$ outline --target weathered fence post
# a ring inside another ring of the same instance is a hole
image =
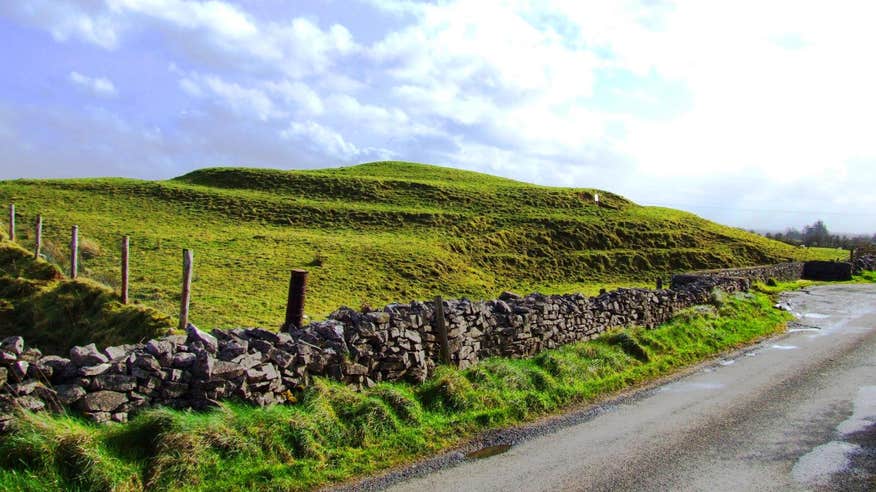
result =
[[[285,320],[283,327],[283,331],[290,331],[294,328],[299,329],[302,327],[306,294],[306,289],[308,274],[306,270],[295,269],[291,271],[287,302]]]
[[[445,364],[452,364],[447,330],[444,309],[443,300],[441,296],[437,296],[435,299],[435,317],[436,327],[440,349],[441,361]]]
[[[129,290],[129,236],[123,236],[121,244],[121,300],[122,304],[128,304]]]
[[[663,282],[662,278],[658,278],[656,283],[656,287],[658,290],[662,290],[663,288]]]
[[[9,206],[9,241],[15,241],[15,204],[12,202]]]
[[[36,259],[39,259],[41,253],[42,239],[42,218],[41,214],[36,216],[35,231],[35,238],[34,255]]]
[[[856,248],[855,247],[851,247],[850,249],[849,256],[849,261],[852,263],[854,263],[855,259],[855,252]]]
[[[75,280],[78,276],[78,225],[73,225],[71,233],[71,263],[70,278]]]
[[[193,255],[192,251],[188,249],[183,249],[183,274],[181,298],[180,319],[179,330],[185,330],[188,325],[189,317],[189,311],[191,287],[193,264]]]

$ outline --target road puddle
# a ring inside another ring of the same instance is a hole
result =
[[[798,482],[816,485],[825,485],[829,483],[830,476],[847,468],[850,463],[850,455],[860,450],[860,446],[842,441],[831,441],[815,448],[797,460],[791,472],[793,478]]]
[[[830,316],[826,314],[816,313],[806,313],[802,316],[806,318],[817,319],[826,319],[830,317]]]
[[[842,440],[834,440],[816,447],[799,458],[792,469],[792,477],[799,482],[814,485],[829,485],[831,475],[844,470],[849,467],[853,455],[862,451],[861,446]],[[853,414],[837,426],[838,436],[845,437],[864,430],[871,425],[876,415],[876,386],[865,386],[860,388],[853,403]]]
[[[794,350],[800,348],[798,347],[793,345],[789,345],[773,344],[770,348],[778,350]]]
[[[490,457],[507,452],[512,446],[508,444],[499,444],[501,445],[496,445],[485,447],[473,452],[466,454],[466,459],[482,459]]]

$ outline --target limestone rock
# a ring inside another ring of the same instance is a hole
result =
[[[78,402],[84,412],[111,412],[128,401],[126,394],[119,392],[105,390],[101,390],[87,395]]]
[[[0,350],[6,351],[11,353],[17,356],[21,355],[24,349],[24,339],[20,336],[13,336],[3,339],[0,343]]]
[[[218,350],[218,340],[214,336],[200,330],[192,324],[188,324],[186,328],[187,337],[186,342],[188,344],[198,343],[202,344],[207,351],[211,353],[216,353]]]
[[[79,346],[73,347],[70,351],[70,359],[75,365],[80,367],[85,366],[92,366],[109,362],[109,358],[98,351],[94,343],[92,343],[85,346]]]

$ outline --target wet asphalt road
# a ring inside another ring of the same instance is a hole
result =
[[[600,411],[595,417],[515,445],[506,452],[485,459],[471,460],[393,485],[389,491],[419,491],[708,490],[876,490],[876,284],[815,287],[785,295],[784,300],[798,317],[787,335],[767,341],[754,350],[720,362],[616,406]]]

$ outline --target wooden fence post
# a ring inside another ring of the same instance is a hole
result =
[[[306,294],[306,289],[308,273],[306,270],[301,270],[297,269],[291,271],[286,311],[285,322],[283,328],[284,331],[289,331],[294,328],[299,329],[302,327]]]
[[[121,249],[121,300],[122,304],[128,304],[129,296],[129,236],[125,236],[122,238]]]
[[[441,362],[450,365],[452,361],[451,358],[449,343],[444,310],[443,300],[441,296],[437,296],[435,299],[435,317],[436,327],[440,349]]]
[[[16,238],[15,235],[15,204],[11,203],[9,206],[9,240],[14,242]]]
[[[189,311],[191,288],[192,273],[193,267],[193,255],[192,251],[188,249],[183,249],[183,275],[180,312],[180,319],[179,330],[185,330],[188,325],[189,317]]]
[[[656,283],[656,287],[658,290],[662,290],[663,288],[663,282],[662,278],[658,278]]]
[[[71,263],[70,278],[75,280],[78,276],[78,225],[73,225],[71,233]]]
[[[36,218],[35,231],[35,238],[34,255],[36,259],[39,259],[41,253],[42,239],[42,216],[38,214]]]

